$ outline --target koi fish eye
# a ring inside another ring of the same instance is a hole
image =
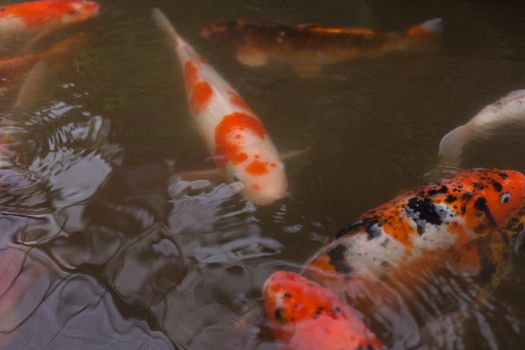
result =
[[[508,193],[506,192],[502,194],[500,198],[502,204],[508,203],[510,201],[511,197],[512,196]]]
[[[233,172],[232,177],[234,181],[239,181],[240,183],[241,179],[240,176],[236,173],[234,173]]]

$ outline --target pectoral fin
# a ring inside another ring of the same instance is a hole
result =
[[[280,157],[282,161],[286,161],[299,157],[303,156],[310,151],[310,148],[309,147],[301,150],[291,150],[280,154]]]
[[[237,60],[241,63],[247,66],[254,67],[259,67],[264,65],[268,63],[268,58],[266,54],[262,50],[248,46],[244,46],[238,50],[237,55]]]

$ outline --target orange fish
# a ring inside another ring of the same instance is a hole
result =
[[[270,321],[270,326],[273,336],[279,343],[279,349],[284,350],[350,350],[367,349],[371,350],[384,348],[382,344],[376,337],[354,313],[352,309],[338,299],[336,295],[327,289],[295,273],[279,271],[271,275],[266,282],[263,288],[266,318]]]
[[[261,121],[233,87],[223,79],[215,69],[196,53],[194,49],[180,37],[164,14],[156,8],[153,13],[154,20],[170,37],[175,45],[177,56],[183,68],[186,90],[190,106],[201,134],[205,141],[211,154],[213,154],[221,171],[229,181],[238,181],[243,184],[242,195],[249,200],[258,205],[270,204],[284,197],[287,193],[287,181],[283,164],[275,147]]]
[[[331,27],[313,24],[288,25],[279,23],[251,21],[241,19],[215,23],[203,29],[200,34],[207,38],[215,37],[232,41],[237,47],[237,60],[245,65],[255,67],[264,65],[270,61],[288,63],[292,64],[297,73],[304,76],[318,72],[321,66],[351,59],[366,57],[376,57],[393,51],[406,50],[415,50],[433,47],[442,30],[442,19],[436,18],[425,22],[400,33],[384,33],[373,29],[345,27]]]
[[[498,279],[498,274],[509,259],[510,242],[519,231],[523,231],[525,188],[525,175],[517,171],[475,169],[465,171],[398,196],[386,203],[363,214],[357,221],[341,230],[334,241],[321,249],[306,265],[309,275],[321,284],[349,292],[357,286],[380,288],[391,280],[417,275],[422,271],[430,271],[440,264],[449,264],[455,271],[478,280],[492,282]],[[417,281],[417,277],[407,284]]]
[[[97,15],[100,7],[98,3],[94,1],[80,0],[42,0],[9,5],[0,6],[0,47],[3,47],[8,40],[24,34],[28,34],[56,30],[67,26],[73,24],[81,22]]]

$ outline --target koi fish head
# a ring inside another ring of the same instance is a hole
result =
[[[279,160],[272,157],[265,157],[261,155],[260,157],[252,157],[248,156],[248,161],[238,164],[230,163],[226,165],[225,169],[228,176],[232,181],[240,181],[244,186],[241,193],[246,199],[258,205],[268,205],[286,196],[287,192],[287,181],[284,172],[284,165]],[[274,161],[265,161],[271,159]]]
[[[22,22],[26,28],[33,31],[50,30],[61,28],[73,24],[81,22],[97,15],[99,10],[100,5],[96,1],[80,0],[41,0],[0,7],[0,18],[12,18]]]
[[[308,350],[319,349],[331,350],[348,349],[381,349],[382,345],[372,332],[356,317],[350,307],[343,303],[329,290],[294,273],[280,271],[270,276],[263,287],[263,293],[266,317],[270,322],[270,327],[276,340],[282,343],[282,349]]]
[[[478,217],[484,215],[491,221],[498,226],[503,226],[510,220],[525,203],[525,175],[517,171],[503,170],[480,170],[476,169],[462,173],[458,178],[457,176],[458,186],[462,184],[463,194],[476,193],[475,197],[469,202],[466,214],[467,222],[473,222],[476,215]]]
[[[244,186],[241,194],[247,199],[258,205],[270,204],[285,196],[287,192],[287,182],[283,164],[279,159],[278,153],[259,120],[249,113],[235,112],[225,116],[216,128],[215,133],[216,156],[220,166],[225,172],[230,181],[240,181]]]

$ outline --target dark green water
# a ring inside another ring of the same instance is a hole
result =
[[[280,268],[295,270],[342,227],[363,212],[408,189],[424,183],[435,165],[438,141],[446,133],[507,92],[525,87],[525,3],[519,1],[447,0],[335,1],[284,0],[176,1],[101,1],[102,12],[96,19],[50,36],[53,42],[75,32],[86,31],[95,37],[95,42],[49,68],[50,74],[19,112],[10,113],[25,73],[7,74],[0,98],[0,126],[4,137],[0,175],[0,268],[4,271],[0,277],[0,346],[5,349],[275,349],[266,330],[248,323],[238,331],[231,326],[262,304],[260,290],[268,274]],[[215,166],[196,131],[187,104],[179,65],[149,16],[153,6],[163,9],[180,33],[240,92],[261,118],[278,148],[283,151],[310,148],[308,153],[286,163],[291,196],[271,206],[258,208],[242,199],[231,185],[204,180],[173,182],[173,173]],[[445,29],[441,51],[425,54],[395,55],[328,66],[318,79],[302,80],[287,66],[272,65],[254,70],[237,64],[230,46],[199,37],[200,28],[215,20],[241,17],[285,22],[368,26],[384,30],[400,30],[434,17],[443,17]],[[518,257],[514,268],[490,298],[457,327],[448,327],[447,345],[440,345],[436,336],[419,336],[425,311],[389,310],[383,315],[363,315],[390,349],[522,349],[525,340],[524,257]],[[469,145],[462,167],[496,167],[525,171],[525,128],[499,131],[492,139]],[[449,298],[461,302],[461,292],[448,290]],[[430,292],[425,303],[439,305]]]

